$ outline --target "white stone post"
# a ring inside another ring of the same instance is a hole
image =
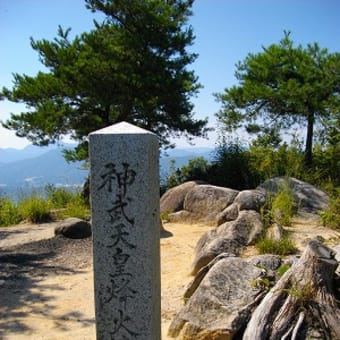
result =
[[[127,123],[123,122],[91,133],[89,145],[90,157],[92,225],[93,231],[93,254],[95,298],[96,331],[98,340],[127,339],[161,340],[160,299],[160,245],[159,188],[159,160],[158,139],[155,134]]]

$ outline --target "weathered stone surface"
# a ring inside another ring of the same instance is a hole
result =
[[[234,221],[226,222],[215,229],[207,232],[200,238],[195,248],[195,253],[191,271],[194,276],[202,267],[210,262],[214,258],[220,254],[225,252],[234,254],[238,254],[241,249],[244,246],[253,244],[263,232],[263,225],[259,213],[249,210],[240,211],[238,218]]]
[[[340,277],[340,244],[337,245],[332,247],[332,248],[335,252],[335,258],[338,262],[339,264],[337,268],[336,272]]]
[[[282,259],[279,255],[275,255],[265,254],[264,255],[260,255],[252,257],[247,259],[248,262],[260,268],[265,268],[266,271],[275,271],[279,268],[282,263]]]
[[[234,200],[232,204],[230,205],[220,213],[216,215],[216,225],[218,226],[226,222],[236,220],[240,211],[245,210],[249,210],[260,211],[260,209],[264,204],[266,199],[266,195],[265,190],[261,189],[262,190],[258,190],[245,190],[238,193]]]
[[[283,263],[279,255],[273,255],[266,254],[264,255],[260,255],[246,259],[249,263],[263,270],[267,277],[272,277],[274,281],[275,273],[279,266]],[[188,286],[183,296],[185,299],[189,299],[193,294],[196,290],[205,276],[212,267],[219,261],[224,258],[231,257],[235,257],[236,255],[229,253],[222,253],[217,256],[205,266],[200,269]]]
[[[192,217],[193,218],[191,213],[185,210],[182,210],[177,212],[169,214],[168,217],[169,222],[175,223],[178,222],[185,222],[189,223],[192,221]]]
[[[89,237],[92,235],[91,226],[91,224],[85,221],[78,218],[68,218],[63,221],[60,222],[56,227],[54,231],[55,235],[61,235],[67,238],[76,239],[81,239]]]
[[[223,211],[216,215],[216,225],[218,226],[226,222],[236,220],[238,216],[239,212],[239,208],[238,204],[234,203],[233,203],[225,209]]]
[[[93,254],[95,297],[95,304],[97,339],[106,340],[115,339],[119,340],[135,338],[146,340],[157,340],[161,338],[160,319],[160,252],[159,169],[158,165],[159,153],[159,145],[157,135],[124,122],[102,129],[90,134],[91,192],[93,236]]]
[[[240,245],[244,246],[253,244],[256,240],[263,232],[263,225],[259,213],[249,210],[240,212],[238,218],[234,221],[225,223],[221,225],[217,228],[216,236],[236,240]]]
[[[185,296],[189,299],[187,303],[176,316],[170,326],[168,334],[172,337],[178,337],[178,339],[232,339],[235,334],[245,327],[251,313],[264,295],[262,290],[254,286],[253,282],[263,277],[263,269],[262,265],[266,268],[267,264],[271,269],[279,265],[278,257],[274,256],[272,260],[268,260],[271,256],[262,259],[254,260],[255,264],[248,260],[233,256],[229,254],[222,254],[208,265],[208,269],[204,276],[198,278],[199,282],[195,282],[191,283],[191,293],[187,291]],[[202,272],[206,269],[202,267]]]
[[[255,189],[253,190],[244,190],[240,192],[239,193],[236,197],[233,204],[237,204],[239,208],[239,211],[244,210],[254,210],[259,212],[261,207],[263,206],[266,200],[266,194],[265,190]]]
[[[191,268],[191,275],[195,275],[201,268],[207,265],[215,258],[219,255],[223,253],[227,253],[231,254],[238,255],[241,249],[242,249],[242,245],[238,241],[234,239],[225,237],[218,235],[215,230],[211,230],[206,233],[199,241],[195,249],[195,254],[193,262]],[[229,225],[235,224],[235,221],[232,222],[226,222],[231,224]]]
[[[335,258],[339,263],[340,261],[340,244],[336,245],[331,248],[335,251]]]
[[[162,196],[160,202],[160,211],[161,213],[170,212],[174,213],[183,210],[183,205],[185,197],[190,190],[197,185],[202,183],[204,182],[198,181],[190,181],[182,184],[178,186],[172,188],[166,191]]]
[[[276,177],[266,181],[257,188],[263,188],[273,194],[277,193],[287,182],[292,192],[295,205],[298,210],[298,213],[303,214],[307,213],[310,214],[314,214],[321,210],[327,208],[329,201],[329,195],[312,185],[308,183],[302,181],[295,178]]]
[[[263,225],[260,214],[255,211],[249,210],[243,210],[245,211],[240,211],[239,215],[236,221],[237,223],[236,225],[237,229],[235,232],[236,236],[240,243],[246,246],[249,245],[253,245],[256,241],[262,234],[264,230]],[[223,228],[222,224],[221,229]]]
[[[235,198],[238,193],[238,191],[232,189],[220,187],[209,185],[197,185],[188,192],[185,199],[184,204],[184,210],[189,211],[194,219],[198,220],[202,220],[206,221],[215,222],[216,215],[222,211],[233,202]]]
[[[283,233],[284,231],[281,225],[275,222],[268,228],[266,235],[269,238],[277,241],[282,239],[283,237]]]
[[[169,190],[161,199],[161,211],[172,211],[175,213],[170,215],[170,220],[174,222],[185,221],[190,222],[203,221],[220,225],[225,222],[236,220],[240,210],[252,210],[259,211],[261,207],[265,202],[265,190],[261,189],[238,191],[233,189],[214,186],[206,184],[198,184],[198,182],[188,182],[175,188]]]

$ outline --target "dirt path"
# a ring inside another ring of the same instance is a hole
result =
[[[54,238],[54,229],[56,222],[38,225],[22,225],[0,229],[0,340],[19,340],[23,339],[42,340],[66,340],[70,339],[89,340],[95,339],[95,332],[93,290],[92,257],[91,240],[69,240],[61,238]],[[189,273],[195,246],[200,236],[210,228],[200,225],[172,224],[165,224],[165,229],[169,232],[161,238],[161,270],[162,326],[163,340],[169,339],[166,335],[169,324],[183,304],[182,295],[187,285],[192,278]],[[316,237],[321,237],[330,245],[339,244],[340,232],[322,227],[317,221],[309,221],[297,219],[289,230],[292,238],[300,250],[304,249],[307,240]],[[254,249],[247,249],[249,251],[254,253]]]
[[[318,219],[311,219],[295,218],[291,227],[284,227],[290,233],[290,237],[296,246],[302,252],[310,239],[318,238],[321,242],[325,241],[325,244],[331,247],[335,245],[340,243],[340,232],[337,230],[329,228],[325,228]]]
[[[50,254],[47,246],[42,248],[42,253],[31,257],[20,254],[20,250],[30,249],[30,244],[38,239],[52,237],[55,225],[47,224],[45,225],[24,225],[8,228],[0,228],[0,250],[5,252],[7,247],[19,244],[23,246],[16,248],[17,258],[10,259],[11,253],[3,255],[3,259],[7,259],[7,266],[0,278],[0,339],[9,340],[31,339],[38,340],[95,339],[94,309],[93,296],[93,280],[90,242],[86,241],[75,247],[74,242],[55,246],[61,249],[55,254]],[[163,340],[167,339],[166,332],[170,321],[183,304],[182,296],[185,286],[190,282],[191,278],[188,274],[193,254],[193,250],[199,237],[210,228],[200,225],[164,224],[169,234],[161,239],[162,323]],[[59,257],[66,253],[63,259]],[[18,264],[18,255],[21,259]],[[82,251],[78,254],[80,246]],[[74,264],[68,264],[68,260]]]
[[[42,239],[50,238],[54,236],[54,229],[58,222],[53,222],[49,223],[35,224],[23,223],[17,226],[9,227],[4,227],[0,228],[0,249],[17,245],[18,244],[25,244]]]

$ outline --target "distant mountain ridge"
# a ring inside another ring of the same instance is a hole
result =
[[[4,184],[12,186],[20,186],[31,183],[33,185],[37,185],[49,183],[58,184],[58,183],[68,185],[66,184],[82,183],[83,179],[87,174],[87,171],[81,170],[82,162],[72,163],[67,163],[63,157],[61,150],[56,149],[47,152],[37,157],[17,161],[4,164],[0,166],[0,184],[4,185]]]
[[[74,163],[67,163],[63,156],[62,150],[72,148],[76,145],[70,144],[61,144],[57,145],[52,145],[45,147],[41,147],[29,145],[23,149],[16,149],[10,148],[4,149],[0,149],[0,195],[9,196],[16,199],[16,196],[32,192],[32,190],[40,191],[48,184],[52,184],[56,186],[73,187],[82,185],[88,172],[81,169],[82,162]]]
[[[64,158],[62,150],[66,148],[71,148],[75,146],[71,144],[58,145],[60,146],[39,147],[30,145],[21,150],[13,149],[0,149],[0,195],[7,195],[12,196],[21,191],[27,191],[38,188],[43,188],[48,184],[67,187],[82,186],[88,174],[88,170],[82,170],[82,162],[75,162],[67,163]],[[179,148],[168,150],[165,155],[163,152],[160,159],[160,176],[164,179],[168,173],[171,160],[175,160],[175,167],[179,168],[188,163],[189,160],[201,156],[211,161],[213,148],[196,148],[194,147],[182,149]]]
[[[0,148],[0,164],[9,163],[37,157],[42,155],[52,150],[60,150],[70,148],[72,148],[76,145],[72,144],[68,144],[64,143],[64,144],[55,145],[51,145],[43,147],[33,145],[29,145],[22,149],[8,148]]]

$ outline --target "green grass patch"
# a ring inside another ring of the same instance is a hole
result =
[[[284,289],[282,289],[292,296],[295,297],[299,304],[301,309],[305,309],[310,303],[313,299],[315,295],[314,289],[310,283],[309,283],[299,288],[297,283],[294,283],[290,288]]]
[[[291,264],[285,264],[283,265],[279,268],[277,269],[277,273],[279,277],[282,277],[289,268],[290,270]]]
[[[263,254],[272,254],[284,256],[285,255],[293,254],[297,252],[297,250],[293,242],[287,237],[285,237],[280,240],[274,240],[266,237],[261,239],[257,242],[256,247],[262,255]]]
[[[329,208],[319,212],[320,217],[323,225],[334,229],[340,229],[340,196],[338,196],[330,199]]]
[[[292,218],[294,214],[294,202],[292,196],[292,194],[288,186],[288,184],[286,184],[277,194],[273,200],[272,205],[272,212],[274,220],[279,223],[286,226],[290,226],[292,222]]]
[[[36,193],[34,193],[29,196],[22,198],[18,204],[13,203],[9,198],[4,198],[0,197],[0,226],[5,226],[17,224],[24,220],[35,223],[47,222],[53,218],[62,219],[69,217],[76,217],[87,220],[90,220],[90,210],[89,205],[85,202],[80,193],[73,193],[62,188],[56,188],[52,185],[48,185],[45,189],[46,195],[43,197]]]
[[[45,222],[51,219],[51,215],[50,212],[51,206],[48,201],[36,194],[32,194],[32,195],[24,199],[18,204],[18,208],[19,212],[23,219],[33,223],[38,223]]]
[[[76,193],[73,193],[64,188],[56,188],[54,185],[50,184],[45,187],[46,197],[47,195],[47,200],[53,208],[58,209],[65,208],[70,202],[74,200],[77,195]]]
[[[6,226],[13,225],[19,223],[22,219],[22,218],[19,212],[17,205],[14,203],[8,198],[0,198],[0,226]]]
[[[261,219],[263,223],[265,229],[267,229],[272,225],[273,219],[272,204],[273,198],[272,194],[270,194],[267,190],[266,195],[266,197],[264,205],[260,208]]]
[[[89,207],[81,196],[81,194],[77,193],[79,194],[74,194],[74,195],[71,201],[70,201],[66,204],[65,208],[57,212],[57,217],[61,219],[63,219],[69,217],[76,217],[81,219],[88,220],[90,219],[90,209]]]

